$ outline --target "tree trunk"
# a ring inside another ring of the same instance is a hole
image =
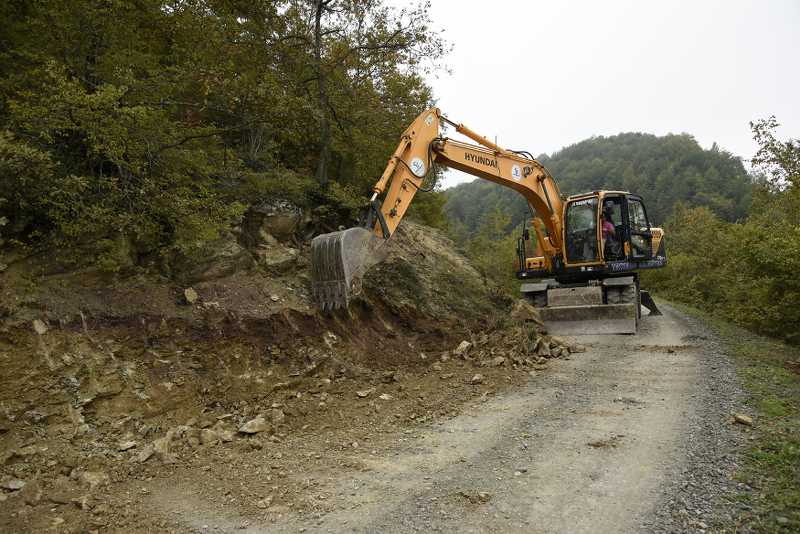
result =
[[[322,44],[321,21],[324,11],[330,0],[315,0],[315,21],[314,36],[315,74],[317,78],[318,102],[320,117],[320,142],[318,160],[316,172],[316,180],[321,184],[326,184],[328,180],[328,165],[330,157],[331,129],[327,113],[328,101],[326,87],[326,76],[322,67]]]

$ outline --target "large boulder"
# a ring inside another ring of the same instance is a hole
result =
[[[251,267],[253,263],[253,257],[247,249],[240,245],[233,234],[228,234],[222,238],[206,245],[202,249],[189,257],[182,257],[176,260],[175,265],[176,274],[187,283],[194,283],[216,279],[228,276]]]
[[[246,215],[243,228],[245,241],[248,246],[253,247],[269,243],[272,238],[283,243],[291,242],[300,228],[304,217],[303,209],[286,200],[272,200],[251,206]]]

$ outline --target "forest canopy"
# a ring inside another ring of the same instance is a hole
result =
[[[396,10],[377,0],[355,2],[342,0],[41,0],[9,0],[0,5],[0,190],[1,238],[22,247],[51,247],[76,257],[101,258],[113,269],[121,246],[136,264],[178,255],[189,255],[237,223],[249,207],[276,195],[315,210],[315,218],[324,228],[351,221],[406,125],[433,100],[422,75],[437,68],[448,47],[429,20],[427,3]]]

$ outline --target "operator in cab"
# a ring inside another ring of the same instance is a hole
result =
[[[605,205],[601,214],[601,228],[602,232],[604,256],[609,259],[618,257],[619,253],[619,244],[616,239],[616,230],[613,222],[613,211],[611,205]]]

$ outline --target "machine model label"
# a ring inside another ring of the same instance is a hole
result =
[[[477,163],[491,167],[497,168],[498,166],[497,160],[492,159],[482,156],[466,152],[465,155],[465,160],[470,162]]]
[[[522,179],[522,175],[521,170],[519,165],[513,165],[511,171],[512,179],[518,182]]]
[[[410,167],[413,173],[418,177],[424,177],[426,169],[425,164],[420,157],[416,157],[411,160]]]

